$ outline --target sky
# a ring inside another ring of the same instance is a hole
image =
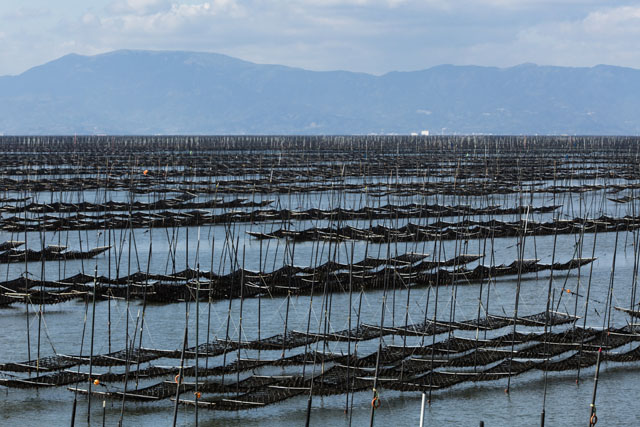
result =
[[[261,0],[58,0],[5,0],[0,3],[0,75],[13,75],[70,53],[92,55],[119,49],[182,50],[216,52],[258,63],[279,64],[315,70],[343,70],[380,74],[392,71],[419,70],[442,64],[475,65],[506,67],[528,62],[542,65],[585,66],[604,64],[640,68],[640,4],[636,1],[597,0]]]

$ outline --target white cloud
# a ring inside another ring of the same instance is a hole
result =
[[[633,34],[640,34],[640,7],[625,6],[611,9],[597,11],[590,13],[576,29],[585,33],[594,33],[609,36],[613,36]]]
[[[128,0],[124,3],[118,3],[111,8],[115,13],[109,16],[98,18],[97,23],[103,31],[121,31],[127,33],[135,33],[152,35],[159,33],[170,33],[185,27],[200,19],[211,17],[221,14],[228,14],[234,16],[241,15],[242,8],[233,0],[212,0],[207,2],[191,4],[170,3],[164,0]]]
[[[4,34],[0,51],[0,75],[19,71],[70,52],[90,54],[122,48],[192,50],[219,52],[257,62],[282,64],[320,70],[342,69],[380,73],[392,70],[416,70],[444,63],[508,66],[524,62],[563,65],[591,65],[602,63],[640,67],[640,57],[636,45],[640,37],[640,7],[633,5],[630,0],[611,0],[605,4],[616,7],[604,7],[600,0],[332,0],[97,0],[77,9],[77,14],[53,11],[46,25],[23,25],[23,21],[1,27]],[[0,7],[0,17],[12,9]]]
[[[81,18],[81,23],[85,25],[94,25],[99,24],[99,20],[98,17],[91,13],[85,13]]]
[[[522,31],[518,36],[517,44],[525,48],[524,52],[538,62],[544,62],[562,65],[573,65],[586,66],[604,63],[608,63],[616,65],[640,66],[640,53],[637,49],[637,42],[640,38],[640,7],[625,7],[596,10],[579,20],[540,24]]]
[[[24,7],[21,7],[8,11],[2,14],[2,16],[5,20],[20,21],[28,21],[34,19],[50,16],[51,13],[49,9],[44,7],[40,8]]]
[[[161,10],[171,6],[171,2],[168,0],[119,0],[109,5],[107,9],[114,14],[126,14],[131,13],[139,15],[143,15],[151,13],[155,13]]]
[[[396,7],[400,5],[405,4],[410,2],[410,0],[304,0],[296,2],[295,1],[291,2],[309,6],[321,6],[319,7],[328,6],[332,7],[339,6],[347,6],[351,5],[362,6],[373,6],[371,5],[381,6]]]

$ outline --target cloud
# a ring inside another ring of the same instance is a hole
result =
[[[38,8],[21,7],[14,9],[10,10],[2,14],[2,18],[6,20],[15,21],[28,21],[34,19],[50,16],[51,12],[48,8]]]
[[[516,42],[511,47],[512,51],[519,47],[524,48],[523,52],[538,62],[545,62],[560,65],[572,65],[585,66],[605,63],[638,67],[640,63],[640,54],[637,50],[637,42],[640,38],[640,7],[622,6],[624,7],[610,8],[593,11],[582,19],[541,24],[522,30],[518,35]]]
[[[304,0],[296,2],[292,1],[288,3],[295,3],[307,6],[327,7],[344,6],[352,5],[361,6],[376,6],[397,7],[403,4],[410,3],[411,0]]]
[[[111,4],[107,9],[111,13],[103,16],[97,16],[93,14],[86,14],[83,18],[83,23],[91,25],[93,30],[104,32],[118,32],[122,34],[136,34],[151,37],[158,34],[170,34],[184,29],[203,20],[220,15],[241,16],[242,7],[234,0],[211,0],[206,2],[189,4],[177,3],[172,3],[166,0],[126,0]]]
[[[138,15],[143,15],[152,13],[156,13],[171,6],[171,2],[168,0],[119,0],[108,5],[106,9],[109,13],[117,15],[132,13]]]
[[[635,46],[640,38],[640,8],[629,0],[611,0],[606,8],[600,0],[343,0],[100,0],[74,9],[75,13],[53,10],[45,25],[25,25],[16,17],[16,24],[3,26],[4,38],[0,47],[0,75],[17,71],[67,53],[93,54],[121,48],[191,50],[218,52],[261,63],[276,63],[319,70],[343,69],[380,74],[392,70],[417,70],[444,63],[507,66],[525,62],[562,65],[591,65],[602,63],[640,67],[640,56]],[[19,13],[13,10],[14,15],[33,20],[25,10]]]
[[[575,27],[581,33],[598,34],[608,36],[616,36],[634,34],[640,34],[640,7],[625,6],[592,12],[580,23]]]

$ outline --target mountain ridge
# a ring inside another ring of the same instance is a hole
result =
[[[0,77],[0,133],[10,134],[371,134],[407,133],[428,129],[431,133],[552,134],[585,134],[640,135],[640,102],[634,94],[640,93],[640,70],[616,66],[572,67],[542,66],[528,63],[506,68],[444,64],[418,71],[394,71],[380,75],[342,71],[313,71],[273,64],[257,64],[222,54],[180,51],[119,50],[92,56],[69,54],[16,75]]]

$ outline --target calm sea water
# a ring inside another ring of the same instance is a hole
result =
[[[147,269],[148,249],[152,243],[150,272],[158,273],[177,271],[200,264],[201,269],[227,273],[231,268],[224,246],[224,227],[194,227],[186,229],[117,231],[115,248],[94,260],[59,263],[29,263],[28,272],[35,277],[62,278],[81,272],[115,276]],[[142,347],[165,349],[180,349],[185,325],[185,312],[189,310],[189,345],[226,337],[227,323],[231,339],[251,340],[284,332],[287,300],[283,298],[245,299],[240,323],[240,301],[191,304],[151,304],[145,312]],[[537,369],[512,379],[511,394],[505,394],[506,380],[461,385],[433,393],[433,401],[425,413],[425,425],[476,425],[525,426],[538,425],[543,404],[544,374]],[[15,306],[0,309],[0,363],[22,361],[35,358],[39,348],[41,357],[57,354],[88,354],[91,312],[81,300],[45,307],[44,317],[38,318],[35,307]],[[0,388],[0,425],[69,425],[74,394],[65,387],[20,390]],[[296,243],[293,259],[282,241],[257,242],[244,233],[248,230],[268,232],[283,225],[277,224],[235,225],[232,232],[240,236],[239,263],[251,270],[272,270],[287,262],[305,266],[332,260],[334,248],[328,244]],[[636,407],[640,364],[602,364],[597,403],[600,425],[639,426],[640,412]],[[549,373],[546,402],[547,426],[587,425],[593,384],[594,368],[582,370],[578,385],[575,372]],[[489,288],[489,314],[513,316],[516,284],[514,278],[500,278],[489,286],[475,283],[459,286],[454,302],[452,286],[438,289],[438,319],[448,320],[454,306],[456,321],[476,318],[479,296],[486,309]],[[206,426],[301,425],[305,422],[307,398],[302,396],[259,409],[235,412],[199,410],[199,423]],[[96,306],[94,353],[103,354],[109,351],[108,319],[111,318],[111,351],[125,348],[127,318],[130,337],[142,308],[141,302],[99,301]],[[597,235],[587,322],[590,327],[606,327],[605,303],[612,272],[615,232]],[[353,410],[345,414],[345,395],[312,399],[311,425],[364,425],[369,424],[371,392],[358,392],[353,397]],[[399,286],[388,294],[384,324],[399,326],[434,317],[434,290],[412,288],[407,307],[407,291]],[[334,293],[329,328],[334,331],[348,328],[350,312],[353,326],[360,307],[361,323],[380,324],[382,291],[364,293],[361,304],[356,293],[350,306],[348,294]],[[421,393],[402,393],[381,389],[382,406],[375,412],[375,425],[419,425]],[[613,304],[628,307],[633,283],[634,250],[632,233],[622,232],[618,235]],[[554,274],[554,301],[562,312],[585,316],[585,299],[561,292],[562,287],[586,293],[591,265],[575,271]],[[444,259],[459,253],[486,253],[482,263],[508,264],[519,257],[516,238],[504,238],[494,242],[470,241],[461,251],[454,241],[444,243]],[[298,296],[290,299],[288,329],[318,331],[324,321],[320,297]],[[167,400],[144,404],[127,402],[124,409],[124,425],[170,425],[174,403]],[[523,275],[519,312],[520,316],[544,311],[550,272]],[[28,233],[29,247],[61,243],[75,249],[106,244],[104,232]],[[348,262],[353,249],[355,262],[367,255],[386,258],[388,246],[346,241],[338,246],[337,261]],[[553,235],[526,239],[524,256],[551,263]],[[557,237],[555,261],[564,262],[580,255],[577,251],[578,236],[564,235]],[[392,256],[410,251],[434,254],[434,242],[392,245]],[[106,425],[117,425],[122,403],[107,400],[105,409]],[[0,265],[1,280],[12,279],[25,272],[25,265]],[[101,398],[92,398],[91,425],[101,425],[103,413]],[[195,425],[194,407],[179,407],[179,425]],[[87,417],[87,397],[78,397],[77,421],[84,425]],[[299,373],[301,368],[267,368],[256,370],[255,374]],[[589,257],[594,246],[594,234],[584,235],[582,257]],[[363,355],[376,351],[378,341],[359,343],[358,352]],[[607,203],[604,211],[613,216],[623,216],[626,208]],[[625,325],[629,319],[623,313],[612,311],[612,325]],[[327,351],[347,353],[346,343],[328,343]],[[161,359],[151,364],[175,366],[179,361]],[[536,196],[534,205],[549,204],[550,197]],[[565,217],[577,216],[579,203],[576,197],[575,211],[563,210]],[[402,344],[402,338],[384,337],[385,344]],[[0,232],[0,241],[25,237]],[[209,359],[208,366],[222,365],[222,356]],[[262,352],[259,357],[278,358],[281,352]],[[510,328],[489,332],[490,336],[508,333]],[[258,357],[257,352],[243,351],[241,357]],[[404,221],[380,222],[388,226],[402,225]],[[540,331],[534,328],[518,327],[518,332]],[[174,253],[169,242],[174,237],[178,242]],[[407,338],[407,344],[419,344],[419,338]],[[473,337],[475,333],[459,331],[456,335]],[[296,224],[297,229],[324,224]],[[548,213],[531,219],[550,220]],[[170,377],[140,383],[146,386]],[[615,349],[620,352],[630,350],[633,345]],[[302,351],[294,348],[287,356]]]

